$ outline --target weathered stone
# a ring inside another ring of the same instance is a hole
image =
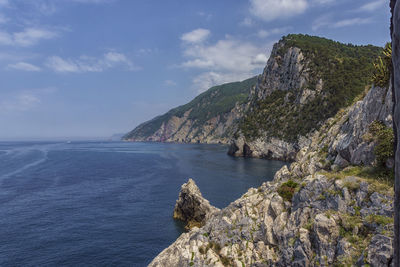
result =
[[[336,246],[336,240],[339,235],[339,230],[335,220],[327,217],[323,214],[316,214],[315,221],[313,229],[314,234],[317,241],[316,241],[318,252],[322,257],[320,258],[326,257],[327,261],[326,264],[332,264],[335,256]]]
[[[393,257],[393,247],[392,242],[394,241],[390,238],[383,235],[375,235],[372,239],[369,246],[368,247],[368,251],[367,262],[372,266],[388,266],[391,261]]]
[[[287,166],[288,165],[284,165],[281,169],[277,171],[274,177],[274,181],[278,182],[279,181],[284,181],[288,179],[291,175],[291,174]]]
[[[187,183],[182,185],[178,200],[177,199],[173,214],[173,218],[181,220],[187,223],[186,228],[190,229],[196,226],[200,226],[204,225],[207,219],[215,212],[220,210],[210,205],[208,200],[204,199],[199,189],[193,180],[189,179]]]
[[[344,168],[348,166],[349,166],[349,161],[348,161],[345,159],[339,154],[338,154],[334,162],[334,164],[340,167],[340,168]]]

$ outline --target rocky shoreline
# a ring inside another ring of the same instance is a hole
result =
[[[330,175],[318,174],[308,176],[301,180],[287,180],[278,174],[273,181],[265,183],[257,189],[253,188],[226,208],[212,213],[202,228],[193,227],[190,232],[182,234],[173,244],[158,255],[148,266],[244,266],[331,266],[335,264],[356,264],[360,266],[389,266],[392,258],[393,226],[393,196],[390,191],[379,191],[369,181],[355,176],[349,176],[339,179]],[[283,188],[293,186],[294,193],[291,197],[279,193]]]
[[[389,128],[392,123],[392,101],[390,88],[372,87],[361,100],[325,122],[320,129],[311,135],[307,146],[302,147],[296,155],[295,160],[289,167],[285,166],[276,173],[273,181],[265,183],[258,188],[252,188],[240,198],[222,210],[212,209],[210,204],[202,198],[200,191],[192,180],[183,186],[175,208],[176,214],[185,214],[185,216],[174,216],[186,221],[191,230],[181,235],[173,244],[158,255],[148,266],[340,266],[392,266],[393,250],[393,185],[371,176],[372,165],[376,164],[375,148],[378,144],[377,140],[371,137],[370,126],[379,121],[383,127]]]

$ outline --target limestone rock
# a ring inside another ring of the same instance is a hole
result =
[[[392,16],[392,37],[392,50],[393,76],[394,89],[395,101],[396,103],[394,113],[395,129],[395,133],[394,133],[398,140],[400,140],[400,72],[400,1],[391,0]],[[400,147],[398,144],[396,149],[395,168],[395,175],[396,179],[395,186],[395,203],[396,207],[395,214],[395,236],[400,237],[400,212],[399,208],[400,204],[400,160]],[[395,257],[393,261],[395,265],[400,265],[400,240],[397,238],[395,241]]]
[[[193,180],[189,178],[188,182],[182,185],[178,200],[177,199],[173,214],[173,218],[181,220],[187,223],[186,228],[191,229],[189,228],[198,227],[204,225],[208,218],[215,212],[219,210],[210,204],[208,200],[204,199],[199,189]]]
[[[369,246],[367,252],[368,250],[367,262],[372,266],[388,266],[391,261],[393,257],[393,244],[392,246],[393,241],[392,239],[383,235],[375,235],[372,239]]]

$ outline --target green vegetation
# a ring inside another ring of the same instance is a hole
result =
[[[366,217],[366,221],[370,223],[374,223],[385,226],[386,225],[395,223],[394,222],[394,218],[375,214],[371,214]]]
[[[224,256],[220,255],[220,259],[223,265],[226,266],[232,266],[233,261],[229,258]]]
[[[393,171],[389,171],[379,167],[363,166],[350,166],[338,172],[328,172],[324,171],[320,173],[324,175],[331,179],[340,180],[350,176],[354,176],[358,177],[362,180],[368,182],[369,186],[369,190],[372,192],[378,192],[385,195],[393,195],[394,180]],[[357,190],[359,187],[359,183],[345,183],[348,188]]]
[[[275,91],[263,100],[255,102],[253,108],[240,123],[239,127],[244,136],[250,140],[259,137],[264,133],[271,137],[275,137],[289,141],[296,141],[299,135],[305,135],[320,126],[323,121],[333,116],[342,108],[351,105],[355,98],[364,91],[371,79],[374,69],[373,63],[381,53],[382,49],[371,45],[363,46],[357,46],[350,44],[344,44],[323,38],[306,35],[288,35],[281,40],[284,44],[277,52],[275,56],[278,62],[290,47],[296,47],[300,48],[305,58],[304,63],[308,64],[310,70],[309,81],[304,87],[288,91]],[[304,88],[315,92],[315,97],[301,106],[296,98]],[[321,79],[323,84],[322,92],[317,92],[317,84]]]
[[[371,239],[371,235],[367,229],[363,225],[362,218],[358,215],[345,214],[339,213],[340,221],[339,235],[347,240],[352,245],[352,249],[349,255],[344,255],[338,258],[337,266],[354,266],[358,260],[362,253],[368,245]]]
[[[392,68],[392,50],[391,43],[387,43],[384,50],[382,52],[382,56],[379,56],[379,57],[374,64],[375,69],[374,74],[372,80],[374,84],[380,87],[386,87],[389,83],[391,70]]]
[[[387,159],[394,157],[394,137],[393,128],[387,126],[383,123],[379,121],[375,121],[369,125],[369,132],[363,138],[371,141],[375,141],[377,144],[375,148],[375,154],[377,161],[379,167],[384,167]]]
[[[277,191],[280,196],[286,201],[291,201],[296,190],[299,184],[293,181],[294,180],[289,180],[281,185],[278,189]]]
[[[174,116],[183,117],[187,111],[192,110],[187,118],[196,121],[194,126],[203,124],[208,120],[219,115],[221,115],[230,111],[235,107],[236,103],[242,104],[247,101],[250,90],[256,83],[258,77],[255,77],[239,82],[228,83],[213,87],[198,96],[190,102],[186,104],[173,109],[162,115],[140,125],[123,137],[125,139],[150,136],[156,132],[161,126],[163,122],[166,122]]]

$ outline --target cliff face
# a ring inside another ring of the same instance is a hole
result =
[[[286,160],[294,160],[297,152],[303,147],[310,143],[310,135],[323,124],[325,120],[334,115],[342,108],[348,107],[370,82],[370,78],[372,71],[372,63],[381,49],[371,46],[358,46],[346,45],[322,38],[300,35],[288,35],[274,45],[271,55],[262,75],[259,76],[256,87],[251,96],[249,108],[244,117],[239,124],[239,130],[236,134],[229,151],[230,155],[268,158]]]
[[[296,161],[290,167],[292,174],[300,177],[311,174],[321,170],[335,170],[344,168],[350,165],[362,165],[366,166],[377,165],[376,150],[378,140],[373,136],[379,133],[370,132],[375,124],[382,124],[380,128],[390,131],[393,122],[392,113],[393,108],[392,93],[391,87],[386,88],[372,87],[363,99],[351,106],[338,112],[335,117],[328,119],[324,125],[310,136],[308,145],[301,147],[296,156]],[[389,157],[385,160],[389,168],[393,166],[393,157]]]
[[[248,104],[248,96],[256,81],[255,77],[242,82],[230,83],[214,87],[197,97],[189,103],[174,109],[161,116],[155,118],[138,126],[132,131],[123,137],[124,140],[131,141],[175,142],[190,143],[229,143],[229,142],[237,128],[237,122],[242,116]]]
[[[399,143],[400,137],[400,1],[391,0],[392,16],[392,23],[391,27],[392,41],[393,53],[392,60],[394,72],[393,73],[393,77],[395,101],[394,121],[395,127],[395,134],[397,138],[396,156],[395,173],[396,180],[395,185],[395,230],[395,236],[398,238],[395,238],[395,252],[394,265],[399,267],[400,263],[400,147]]]
[[[225,208],[212,214],[202,228],[193,228],[190,232],[182,234],[173,244],[158,255],[148,266],[335,266],[391,266],[393,255],[393,186],[374,176],[371,167],[361,167],[371,162],[376,162],[378,156],[376,148],[380,145],[380,140],[370,136],[375,124],[379,123],[381,129],[388,130],[392,122],[391,109],[392,105],[391,91],[384,88],[374,87],[367,92],[364,98],[348,108],[342,110],[323,124],[318,130],[311,134],[309,144],[300,149],[290,167],[285,166],[275,174],[274,181],[265,183],[257,189],[251,188],[248,192]],[[390,155],[386,160],[390,162]]]

